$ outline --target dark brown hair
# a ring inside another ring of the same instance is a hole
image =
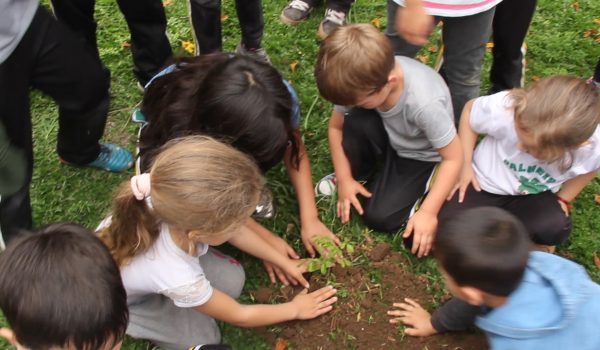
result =
[[[479,207],[465,210],[440,225],[434,245],[434,254],[440,265],[459,286],[470,286],[496,296],[508,296],[520,283],[524,273],[531,244],[526,229],[516,217],[502,209],[494,207]]]
[[[142,170],[147,170],[159,147],[171,139],[192,135],[202,135],[214,137],[231,145],[254,158],[261,170],[265,171],[281,161],[286,151],[290,146],[292,164],[297,167],[299,160],[298,142],[291,122],[293,106],[292,97],[277,70],[271,66],[248,57],[229,54],[221,53],[190,58],[180,59],[175,70],[168,74],[156,78],[146,90],[141,108],[149,123],[142,130],[140,141],[142,161]]]
[[[104,244],[90,232],[77,224],[54,224],[32,234],[27,233],[11,242],[5,251],[0,256],[0,307],[14,333],[19,344],[31,349],[45,349],[70,346],[76,349],[89,350],[100,349],[107,345],[112,347],[122,340],[128,324],[128,313],[126,295],[118,268]]]

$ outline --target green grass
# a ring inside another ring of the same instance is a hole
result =
[[[52,101],[34,92],[32,98],[32,115],[34,122],[35,158],[35,170],[31,188],[35,225],[67,221],[78,222],[93,229],[108,211],[112,191],[120,182],[127,179],[132,173],[114,174],[88,169],[73,168],[59,164],[55,151],[57,124],[57,109]],[[319,97],[313,77],[313,69],[318,47],[316,33],[324,8],[316,9],[307,22],[295,27],[288,27],[279,22],[280,11],[286,4],[286,0],[263,0],[264,14],[266,23],[263,45],[285,78],[291,81],[299,93],[303,114],[302,125],[305,141],[312,163],[313,176],[315,181],[332,170],[326,139],[326,126],[332,106]],[[588,28],[600,29],[593,21],[600,12],[600,3],[596,0],[578,0],[578,9],[570,0],[541,0],[527,40],[529,45],[527,79],[555,74],[570,74],[589,77],[600,54],[600,45],[594,42],[594,37],[584,37],[583,32]],[[100,52],[103,60],[112,73],[111,95],[112,103],[104,140],[128,146],[133,151],[136,128],[129,120],[130,113],[141,99],[141,93],[136,89],[129,49],[122,48],[122,43],[129,40],[129,32],[114,0],[98,0],[96,8]],[[597,177],[577,199],[573,213],[574,229],[569,242],[559,248],[559,252],[584,265],[595,280],[600,282],[600,269],[593,264],[593,253],[600,253],[600,211],[592,196],[600,191],[600,181]],[[297,213],[298,209],[294,194],[284,169],[279,167],[268,172],[269,183],[275,194],[278,211],[274,219],[263,222],[267,227],[282,235],[297,249],[302,250],[299,234]],[[175,54],[185,54],[180,45],[182,40],[192,41],[186,1],[178,0],[166,8],[169,20],[169,33]],[[385,26],[386,19],[385,0],[357,0],[350,14],[351,22],[370,22],[376,18]],[[323,222],[350,239],[362,239],[363,225],[355,218],[345,228],[335,219],[332,202],[322,199],[319,203]],[[224,340],[238,349],[269,349],[252,331],[223,326]],[[228,17],[223,23],[224,49],[232,52],[240,39],[239,30],[233,1],[223,1],[223,14]],[[240,256],[247,273],[246,292],[268,283],[259,262],[250,257]],[[435,289],[441,284],[432,259],[421,260],[411,257],[413,272],[425,275]],[[148,349],[149,343],[127,339],[123,349]],[[483,77],[482,92],[488,88],[487,70],[491,58],[487,55]],[[390,236],[371,234],[377,240],[391,240]],[[295,71],[290,70],[289,64],[299,61]],[[292,232],[286,233],[289,222],[295,226]],[[242,300],[251,301],[245,292]]]

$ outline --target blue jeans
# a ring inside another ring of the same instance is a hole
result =
[[[449,87],[452,99],[455,120],[457,124],[464,106],[467,101],[480,95],[480,81],[482,61],[485,53],[486,44],[490,37],[495,7],[487,11],[466,17],[435,17],[436,23],[443,21],[442,35],[444,46],[444,62],[440,71]],[[388,22],[386,34],[392,43],[396,55],[414,57],[421,47],[410,44],[395,32],[395,15],[399,5],[392,0],[387,0]]]

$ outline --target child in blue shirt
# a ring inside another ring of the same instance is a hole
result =
[[[391,323],[403,322],[407,327],[406,334],[414,336],[427,336],[447,331],[465,329],[474,324],[485,332],[492,349],[568,349],[593,350],[600,349],[600,335],[597,322],[600,311],[600,286],[593,282],[582,267],[566,259],[543,252],[530,252],[531,243],[525,228],[516,217],[501,209],[492,207],[480,207],[466,210],[441,226],[434,246],[437,259],[448,288],[456,297],[434,312],[432,316],[413,300],[406,298],[404,303],[393,303],[396,308],[387,313],[392,316]]]

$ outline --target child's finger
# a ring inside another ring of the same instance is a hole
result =
[[[346,199],[345,199],[343,203],[343,206],[342,211],[343,209],[342,216],[342,223],[346,223],[349,221],[350,211],[350,200]]]
[[[275,275],[273,269],[273,267],[269,264],[265,264],[265,268],[269,277],[271,284],[275,284],[276,282]]]
[[[405,334],[411,336],[417,336],[419,335],[417,330],[414,328],[405,328],[404,331]]]
[[[332,297],[319,303],[318,308],[321,309],[326,308],[330,306],[336,302],[338,300],[337,297]]]
[[[448,201],[450,201],[456,192],[459,187],[458,185],[455,185],[450,192],[447,198],[445,199]]]
[[[303,286],[306,288],[310,288],[308,287],[310,286],[308,282],[301,273],[297,273],[299,274],[296,276],[294,276],[297,282],[298,282]]]
[[[364,212],[361,204],[360,203],[360,202],[356,196],[354,196],[351,200],[351,202],[354,207],[360,215],[363,215]]]
[[[368,191],[365,187],[361,185],[359,188],[359,193],[364,196],[368,198],[370,198],[372,195],[372,193]]]
[[[479,183],[475,176],[473,176],[472,183],[473,186],[476,191],[479,192],[481,191],[481,188]]]
[[[315,249],[314,249],[312,241],[309,239],[303,239],[303,242],[306,250],[310,257],[313,258],[315,257]]]
[[[416,308],[420,308],[421,307],[419,303],[418,303],[414,300],[410,298],[404,298],[404,299],[407,304],[401,303],[405,305],[409,304],[414,307]]]
[[[461,184],[460,186],[459,193],[458,202],[461,203],[465,200],[464,199],[467,189],[469,185],[470,184],[463,185],[465,184]]]
[[[290,284],[290,283],[285,274],[284,272],[277,268],[274,268],[275,273],[279,279],[285,286],[289,286]]]
[[[412,220],[409,220],[404,231],[402,236],[403,238],[407,238],[412,234],[413,228],[413,224]]]
[[[330,305],[330,306],[316,310],[314,317],[317,317],[326,313],[332,310],[333,308],[334,307]]]
[[[291,258],[295,259],[299,259],[300,257],[292,247],[286,244],[286,247],[285,247],[287,255]]]
[[[320,289],[314,292],[316,297],[321,301],[328,299],[335,295],[338,291],[331,286],[327,286]]]

